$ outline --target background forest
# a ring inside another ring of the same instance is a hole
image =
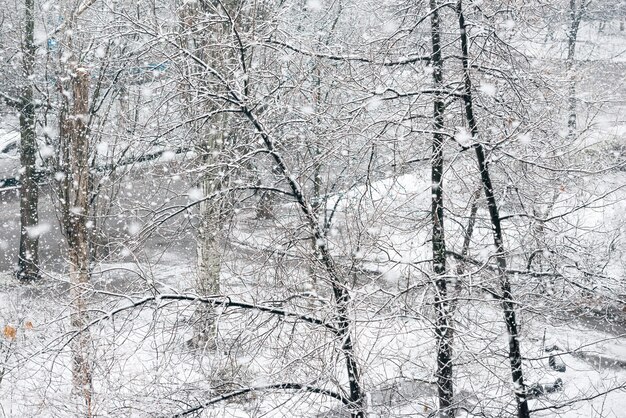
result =
[[[626,401],[626,2],[617,0],[47,0],[0,0],[0,416],[13,417],[531,417],[624,417]]]

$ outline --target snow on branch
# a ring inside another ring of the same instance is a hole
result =
[[[23,101],[17,98],[15,98],[1,91],[0,92],[0,96],[8,106],[15,107],[22,107],[23,105]]]
[[[66,345],[82,332],[105,320],[112,318],[120,313],[153,303],[159,304],[162,301],[176,301],[197,302],[209,304],[225,308],[239,308],[249,310],[254,310],[271,314],[287,318],[292,318],[315,325],[321,326],[335,333],[338,331],[335,326],[325,321],[318,318],[285,310],[280,308],[238,301],[233,301],[230,297],[221,295],[211,296],[201,296],[194,294],[156,294],[136,300],[128,299],[131,302],[106,313],[99,318],[93,320],[83,328],[74,332],[64,345]],[[99,292],[114,296],[123,296],[105,292]]]
[[[382,66],[393,66],[404,65],[422,61],[430,61],[430,55],[417,55],[405,57],[390,61],[377,61],[365,57],[354,55],[342,55],[328,54],[314,51],[310,51],[305,49],[296,47],[285,42],[272,39],[268,39],[266,42],[274,45],[283,47],[297,53],[307,56],[335,61],[348,61],[364,63]]]
[[[269,385],[243,388],[213,398],[197,406],[171,416],[175,418],[186,416],[193,413],[198,412],[207,407],[216,403],[220,402],[239,396],[246,394],[250,392],[276,390],[291,390],[304,391],[317,394],[321,394],[335,399],[340,401],[345,405],[350,405],[350,400],[335,392],[328,390],[308,385],[296,383],[281,383]]]

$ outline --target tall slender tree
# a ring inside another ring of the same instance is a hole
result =
[[[69,86],[62,90],[62,105],[60,117],[60,144],[63,155],[60,159],[60,172],[64,174],[60,179],[58,186],[61,208],[61,226],[67,242],[68,248],[72,306],[71,325],[77,335],[72,344],[72,368],[74,388],[75,393],[84,399],[87,417],[93,415],[92,361],[90,357],[91,339],[89,330],[85,329],[89,319],[86,295],[90,281],[90,248],[88,238],[87,218],[89,213],[89,136],[88,127],[85,122],[88,111],[89,83],[89,75],[86,69],[74,65],[70,70]]]
[[[84,404],[81,413],[90,418],[94,414],[93,363],[93,342],[90,331],[87,327],[89,320],[88,298],[91,279],[91,251],[89,226],[90,206],[90,197],[92,190],[92,173],[90,163],[91,137],[89,121],[93,109],[90,109],[90,91],[91,79],[89,71],[84,61],[85,56],[81,48],[84,38],[78,22],[79,16],[86,11],[81,3],[80,7],[66,12],[61,42],[61,58],[57,64],[61,75],[57,81],[59,96],[59,131],[58,142],[59,152],[56,157],[55,182],[60,225],[67,244],[71,307],[70,320],[71,329],[76,333],[71,345],[73,393]]]
[[[474,110],[474,105],[472,95],[472,80],[470,72],[468,30],[463,7],[462,0],[457,0],[456,9],[458,18],[463,76],[463,101],[466,119],[472,138],[478,166],[478,170],[486,199],[491,223],[500,288],[500,293],[499,297],[504,314],[504,319],[508,334],[509,359],[517,406],[517,414],[519,418],[528,418],[530,415],[522,365],[522,356],[519,335],[519,325],[515,308],[515,304],[507,271],[507,262],[501,218],[489,167],[489,163],[483,146],[480,141],[478,124]]]
[[[443,94],[443,64],[441,44],[441,32],[439,6],[437,0],[430,0],[430,13],[432,54],[431,63],[435,94],[433,108],[433,138],[431,164],[431,202],[433,271],[435,275],[435,309],[436,313],[437,369],[436,373],[439,401],[440,417],[454,417],[453,399],[452,337],[453,333],[448,296],[448,282],[446,276],[447,269],[446,256],[446,246],[444,230],[444,205],[443,201],[444,179],[444,138],[443,134],[445,105]]]
[[[18,258],[17,277],[22,280],[36,280],[40,278],[39,265],[39,257],[38,206],[39,192],[36,180],[36,165],[38,149],[36,135],[36,110],[34,100],[34,89],[33,82],[36,48],[34,41],[35,13],[35,7],[34,0],[25,0],[24,35],[22,46],[23,84],[19,106],[21,139],[20,146],[20,161],[21,165],[20,178],[20,242]]]

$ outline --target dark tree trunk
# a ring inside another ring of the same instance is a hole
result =
[[[472,197],[470,210],[470,214],[467,225],[465,229],[464,236],[464,240],[461,253],[462,257],[465,258],[469,255],[469,251],[477,214],[478,208],[479,199],[482,192],[482,184],[481,187],[475,191]],[[461,275],[464,274],[463,264],[459,263],[457,270],[457,274]]]
[[[509,350],[509,359],[512,377],[517,404],[517,417],[522,418],[528,418],[530,414],[526,396],[526,389],[523,374],[521,349],[519,339],[519,334],[514,301],[512,295],[510,283],[506,270],[506,262],[501,221],[490,175],[488,164],[482,144],[478,140],[479,131],[473,108],[471,79],[469,69],[469,46],[467,34],[467,29],[463,12],[462,1],[458,0],[457,5],[462,53],[462,61],[464,77],[464,92],[463,97],[466,116],[474,143],[478,166],[490,216],[499,274],[501,295],[501,303],[504,313],[504,318],[508,334]]]
[[[317,260],[326,272],[331,286],[335,302],[336,316],[337,337],[341,342],[342,353],[345,359],[347,375],[349,383],[349,403],[351,418],[364,418],[366,414],[366,400],[361,381],[361,371],[356,356],[352,335],[353,328],[349,316],[349,310],[351,298],[346,286],[346,281],[342,280],[337,267],[325,243],[326,237],[320,224],[319,219],[310,200],[304,195],[302,187],[292,175],[285,160],[276,149],[273,139],[252,111],[242,105],[242,112],[251,122],[261,137],[269,154],[276,164],[276,170],[281,173],[287,182],[294,198],[303,214],[316,242],[318,254]]]
[[[444,125],[444,102],[440,94],[435,94],[433,117],[433,128],[434,132],[432,150],[431,169],[432,191],[432,201],[431,218],[433,230],[432,235],[433,269],[435,276],[435,297],[437,356],[437,376],[439,407],[439,413],[441,417],[453,417],[455,413],[452,407],[453,401],[453,377],[452,350],[453,330],[451,326],[446,274],[446,250],[444,230],[443,183],[443,168],[444,164],[443,147],[444,139],[442,133]],[[436,90],[440,91],[443,84],[443,65],[440,38],[440,18],[436,0],[430,0],[431,18],[432,65],[434,86]]]
[[[17,275],[19,279],[28,281],[40,279],[39,267],[38,246],[39,234],[37,230],[38,220],[38,186],[36,182],[36,163],[37,147],[35,117],[35,107],[33,101],[33,87],[31,77],[34,71],[35,48],[34,41],[34,0],[25,0],[25,36],[22,50],[23,56],[24,85],[21,96],[20,119],[21,142],[20,153],[20,159],[22,170],[20,177],[20,240]]]
[[[473,193],[471,201],[470,212],[467,225],[464,232],[464,239],[461,254],[462,260],[466,259],[469,254],[470,247],[477,215],[479,200],[482,190],[482,183],[479,188]],[[464,265],[462,261],[457,263],[456,271],[457,279],[454,291],[454,296],[451,301],[450,314],[453,318],[458,302],[459,296],[461,293],[462,287],[461,278],[465,273]]]

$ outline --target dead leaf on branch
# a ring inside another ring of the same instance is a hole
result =
[[[4,328],[3,332],[5,337],[8,339],[13,340],[16,338],[17,333],[17,329],[13,327],[10,325],[6,325]]]

